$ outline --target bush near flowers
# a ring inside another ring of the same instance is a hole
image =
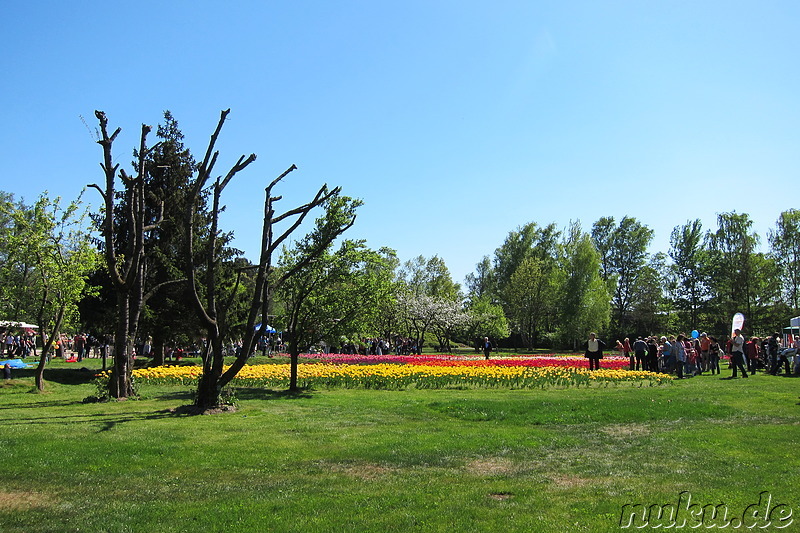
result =
[[[465,361],[470,364],[446,364],[440,360],[437,364],[409,364],[403,365],[387,363],[364,365],[317,363],[306,363],[298,365],[298,384],[302,387],[313,387],[386,389],[425,388],[431,389],[461,387],[486,388],[525,388],[604,386],[626,384],[654,386],[672,382],[671,376],[657,373],[606,368],[596,371],[568,366],[535,366],[492,364],[472,364],[480,361]],[[289,387],[289,364],[248,365],[241,370],[231,385],[248,387],[281,388]],[[141,383],[194,385],[201,373],[201,368],[196,366],[171,366],[139,369],[134,370],[134,378]]]

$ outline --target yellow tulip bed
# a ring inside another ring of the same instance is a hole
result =
[[[431,389],[461,387],[502,388],[527,388],[601,386],[624,384],[656,386],[672,382],[672,376],[645,371],[633,371],[617,369],[603,369],[596,371],[576,367],[482,366],[454,365],[450,366],[386,364],[360,365],[312,363],[298,365],[298,386],[386,389],[423,388]],[[265,364],[245,366],[233,381],[234,386],[277,388],[289,387],[290,364]],[[200,366],[165,366],[134,370],[134,378],[140,383],[167,384],[194,384],[202,372]]]

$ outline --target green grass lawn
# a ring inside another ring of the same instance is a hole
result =
[[[696,504],[725,504],[733,517],[739,516],[767,490],[776,502],[793,506],[793,523],[782,531],[800,531],[800,390],[800,380],[762,375],[727,382],[708,375],[680,381],[670,386],[540,390],[312,390],[292,397],[280,391],[238,390],[239,411],[192,417],[179,408],[191,401],[190,391],[177,387],[142,387],[142,400],[106,403],[82,403],[93,392],[92,373],[58,363],[46,373],[47,393],[33,393],[30,372],[18,371],[13,381],[0,383],[0,532],[23,532],[334,531],[619,531],[623,504],[677,504],[680,492],[688,491]]]

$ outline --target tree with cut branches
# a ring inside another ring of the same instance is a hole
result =
[[[151,130],[150,126],[142,124],[139,147],[136,153],[136,171],[133,177],[113,162],[113,144],[120,132],[120,127],[109,135],[107,115],[101,111],[94,112],[100,124],[101,138],[97,141],[103,148],[103,161],[101,165],[105,178],[104,188],[94,183],[88,186],[98,190],[103,199],[103,211],[99,224],[102,237],[102,246],[107,270],[115,290],[117,319],[114,340],[114,362],[109,383],[109,395],[114,398],[126,398],[134,394],[132,374],[135,341],[140,316],[145,302],[159,287],[154,287],[145,292],[146,257],[145,246],[147,234],[159,225],[163,216],[163,203],[156,217],[148,216],[147,199],[148,195],[145,164],[148,156],[156,146],[147,147],[147,136]],[[122,182],[122,190],[117,190],[117,178]]]
[[[222,111],[217,127],[211,138],[203,160],[197,169],[195,178],[190,185],[190,206],[185,219],[187,242],[184,252],[189,298],[207,334],[207,343],[202,353],[203,371],[198,386],[195,407],[203,411],[220,406],[222,391],[245,365],[257,342],[266,332],[267,320],[271,313],[272,297],[278,281],[273,268],[273,254],[304,221],[310,212],[339,194],[340,188],[329,189],[323,184],[310,202],[276,215],[275,204],[283,198],[272,194],[274,187],[297,167],[293,165],[270,183],[266,190],[259,262],[244,268],[256,270],[255,281],[252,285],[246,324],[236,326],[243,344],[240,353],[228,369],[224,369],[222,344],[231,327],[227,317],[235,296],[241,297],[238,282],[229,291],[219,291],[218,276],[221,261],[217,239],[222,192],[234,177],[256,159],[255,154],[240,157],[224,177],[217,177],[212,185],[211,230],[202,255],[194,250],[196,234],[193,197],[200,195],[209,182],[219,154],[215,149],[216,142],[230,110]],[[334,234],[329,242],[322,242],[287,271],[281,274],[282,278],[290,277],[304,268],[326,250],[328,245],[339,234]],[[289,224],[282,232],[276,232],[274,227],[282,223]],[[199,254],[206,258],[201,266],[196,258]],[[202,271],[204,275],[200,277],[197,272]]]

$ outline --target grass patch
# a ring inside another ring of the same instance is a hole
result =
[[[238,412],[194,417],[179,408],[191,400],[187,389],[173,386],[142,386],[142,400],[88,405],[81,401],[95,391],[77,368],[55,368],[45,394],[32,394],[32,377],[18,375],[0,387],[0,449],[4,451],[0,512],[3,532],[335,531],[616,531],[624,504],[677,502],[679,492],[688,490],[697,503],[724,503],[739,514],[768,490],[776,501],[795,505],[800,427],[799,380],[760,375],[748,380],[721,381],[715,376],[701,376],[666,387],[629,387],[531,390],[483,389],[445,390],[309,390],[296,395],[261,389],[237,389]]]

